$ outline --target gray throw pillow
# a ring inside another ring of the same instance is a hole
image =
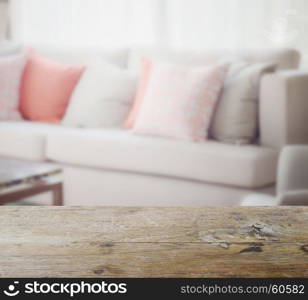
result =
[[[234,144],[249,144],[256,140],[258,127],[258,105],[260,85],[260,81],[263,74],[275,71],[276,65],[269,63],[259,63],[253,64],[245,62],[236,62],[230,64],[230,68],[227,75],[222,93],[217,105],[213,118],[210,133],[211,133],[211,137],[222,142]]]

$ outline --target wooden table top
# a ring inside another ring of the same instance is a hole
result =
[[[308,207],[267,207],[262,208],[244,207],[193,207],[189,208],[91,207],[0,207],[0,277],[7,277],[220,277],[308,277]]]
[[[55,164],[40,162],[34,162],[3,158],[0,158],[0,189],[2,189],[16,185],[28,183],[36,181],[46,177],[58,174],[62,172],[61,168]]]

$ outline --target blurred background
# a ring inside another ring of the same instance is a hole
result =
[[[0,38],[8,38],[25,43],[42,43],[68,45],[82,45],[86,46],[97,45],[112,46],[150,45],[155,44],[179,48],[194,48],[198,49],[211,48],[249,48],[280,47],[292,47],[301,51],[304,57],[302,65],[308,66],[308,40],[307,36],[308,20],[308,0],[302,0],[64,0],[0,0]]]

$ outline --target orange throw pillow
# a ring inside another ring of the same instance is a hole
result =
[[[64,115],[65,111],[70,99],[71,95],[85,68],[78,66],[72,66],[52,61],[37,54],[35,51],[31,50],[29,56],[25,69],[21,85],[20,98],[20,110],[25,119],[34,121],[50,123],[59,123]]]

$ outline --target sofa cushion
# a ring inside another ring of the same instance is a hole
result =
[[[27,57],[26,53],[20,53],[22,54],[17,54],[5,56],[0,56],[0,120],[13,120],[18,121],[23,120],[19,111],[19,96],[21,81],[24,69],[26,63]]]
[[[266,186],[275,182],[276,167],[278,154],[276,151],[258,146],[250,145],[240,146],[223,144],[218,142],[212,141],[201,143],[196,143],[160,138],[138,136],[128,131],[117,129],[85,129],[69,133],[53,134],[48,135],[47,148],[47,157],[57,162],[82,166],[118,170],[156,175],[162,175],[211,183],[228,185],[246,188],[254,188]]]
[[[50,132],[63,131],[63,127],[55,125],[50,125],[34,122],[0,122],[0,156],[13,157],[13,158],[22,159],[41,161],[46,160],[46,137]]]
[[[133,128],[134,132],[140,134],[166,137],[197,142],[201,142],[207,139],[210,122],[224,82],[224,78],[228,69],[228,65],[213,65],[201,67],[190,67],[169,63],[157,61],[150,61],[150,70],[151,74],[148,83],[146,83],[146,92],[141,102],[137,97],[134,104],[142,103],[136,117]],[[143,89],[143,80],[141,77],[139,88]],[[144,68],[148,70],[148,63],[145,63]]]
[[[278,48],[259,50],[183,50],[179,50],[163,48],[148,48],[137,48],[130,51],[128,62],[128,67],[135,70],[139,70],[141,59],[145,57],[148,58],[153,58],[167,60],[177,63],[179,62],[191,65],[196,65],[214,63],[219,61],[222,59],[227,59],[231,58],[246,61],[250,63],[272,63],[277,65],[277,70],[294,69],[298,68],[300,60],[300,55],[298,51],[291,49]]]
[[[263,63],[250,64],[245,62],[236,62],[231,64],[228,74],[227,74],[222,94],[218,102],[212,122],[211,131],[212,137],[222,142],[234,144],[248,144],[254,142],[257,137],[258,121],[258,114],[260,82],[263,75],[275,71],[275,65]]]
[[[83,66],[62,64],[37,54],[35,51],[31,50],[28,59],[24,72],[20,92],[20,109],[22,114],[25,119],[41,122],[52,123],[60,123],[65,112],[72,93],[79,81],[85,69]]]
[[[95,57],[84,73],[74,91],[71,98],[64,117],[62,121],[63,125],[79,127],[90,127],[94,128],[103,127],[116,127],[121,128],[131,106],[136,90],[136,76],[127,70],[106,62],[99,57]]]

